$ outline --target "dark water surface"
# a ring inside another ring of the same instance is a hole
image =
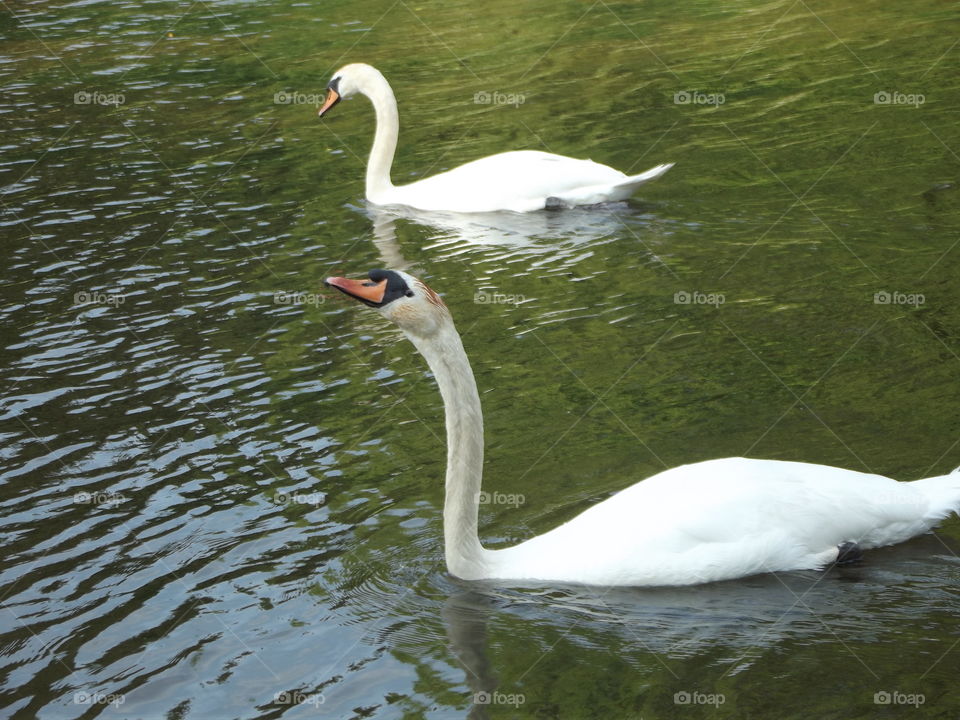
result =
[[[366,309],[327,295],[322,279],[381,266],[406,267],[443,293],[458,323],[481,390],[488,436],[485,490],[523,496],[523,504],[482,507],[481,536],[493,547],[542,533],[601,498],[667,466],[729,455],[805,460],[914,479],[960,466],[960,113],[960,11],[950,2],[531,2],[156,2],[6,2],[0,10],[0,207],[3,232],[0,495],[4,550],[0,578],[0,708],[14,718],[420,718],[957,717],[960,646],[960,520],[900,547],[871,552],[862,566],[670,590],[509,587],[458,582],[443,569],[440,519],[444,454],[442,405],[425,365],[397,330]],[[373,63],[393,81],[403,124],[393,178],[399,183],[504,149],[546,149],[635,171],[672,160],[678,166],[630,202],[591,210],[459,219],[377,211],[363,202],[363,174],[374,118],[365,99],[342,103],[328,121],[317,121],[314,104],[334,69],[349,60]]]

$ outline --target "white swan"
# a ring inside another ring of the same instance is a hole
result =
[[[478,506],[483,458],[482,413],[475,381],[458,333],[443,301],[422,282],[402,271],[373,270],[366,281],[332,277],[326,283],[372,307],[399,326],[426,359],[438,383],[445,407],[448,450],[444,515],[445,557],[449,572],[464,579],[532,580],[600,585],[687,585],[741,577],[764,572],[819,568],[859,556],[859,550],[898,543],[926,531],[960,507],[960,472],[909,482],[827,466],[796,462],[737,458],[717,459],[673,468],[635,484],[546,533],[506,549],[483,549],[478,537]]]
[[[336,72],[328,86],[326,99],[318,114],[322,117],[343,98],[347,98],[359,92],[371,99],[376,115],[376,131],[366,172],[366,197],[370,202],[380,205],[404,205],[427,211],[480,212],[504,210],[526,212],[552,207],[567,207],[628,199],[641,184],[659,177],[671,168],[672,164],[659,165],[641,174],[630,176],[603,164],[537,151],[518,151],[502,153],[479,159],[453,169],[404,186],[394,186],[390,178],[390,171],[397,143],[399,128],[397,104],[391,86],[379,71],[366,63],[347,64]]]

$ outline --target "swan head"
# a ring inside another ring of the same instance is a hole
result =
[[[451,325],[452,321],[448,309],[439,296],[422,281],[403,271],[377,269],[369,271],[366,279],[351,279],[340,277],[326,278],[326,285],[334,287],[348,296],[378,310],[382,315],[394,323],[412,340],[432,338],[442,329]]]
[[[353,63],[344,66],[335,72],[327,87],[327,94],[324,103],[318,112],[318,116],[322,117],[342,99],[349,98],[359,92],[365,93],[380,84],[387,85],[386,79],[376,68],[364,63]]]

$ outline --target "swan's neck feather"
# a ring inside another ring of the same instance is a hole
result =
[[[487,576],[488,552],[483,549],[478,538],[478,507],[483,465],[483,425],[480,401],[472,370],[460,339],[452,322],[448,321],[429,339],[410,337],[426,359],[437,381],[444,405],[447,442],[447,464],[445,486],[444,525],[445,557],[449,571],[462,579],[475,579]]]
[[[374,202],[385,204],[386,198],[394,188],[390,178],[390,172],[398,140],[399,126],[398,108],[394,94],[387,80],[382,75],[378,74],[366,77],[359,90],[369,98],[373,105],[376,117],[376,131],[366,171],[366,197]]]

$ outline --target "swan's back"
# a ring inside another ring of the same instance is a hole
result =
[[[635,484],[587,510],[564,525],[520,545],[491,554],[500,574],[595,584],[642,585],[694,584],[772,571],[820,567],[835,560],[837,545],[852,540],[865,549],[900,542],[930,528],[951,509],[936,503],[918,483],[899,483],[886,477],[826,466],[783,461],[730,458],[676,467]],[[960,501],[959,475],[953,483],[956,500]]]
[[[525,212],[544,208],[548,197],[556,197],[581,188],[599,186],[614,186],[628,176],[612,168],[587,160],[576,159],[533,150],[506,152],[478,159],[450,170],[407,185],[394,187],[392,201],[426,210],[446,210],[456,212],[484,212],[504,209]]]

